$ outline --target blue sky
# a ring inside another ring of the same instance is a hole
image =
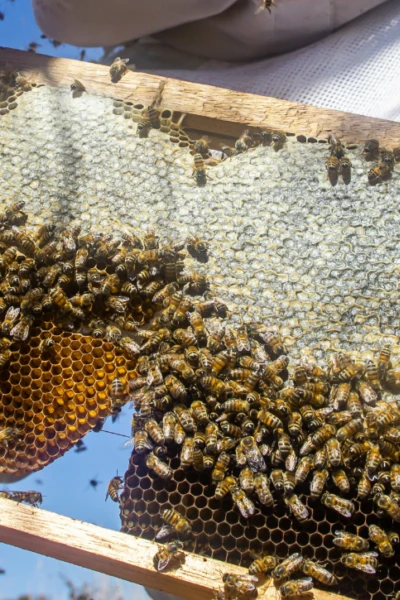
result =
[[[123,438],[102,432],[88,434],[84,440],[88,450],[79,454],[71,451],[41,472],[32,475],[16,484],[5,486],[0,485],[0,489],[19,490],[38,489],[45,495],[43,508],[68,516],[116,530],[120,528],[119,513],[118,506],[109,500],[105,502],[106,489],[108,480],[115,475],[117,470],[122,474],[126,471],[129,458],[129,450],[120,450]],[[62,573],[79,585],[84,582],[92,583],[95,587],[119,585],[124,597],[141,600],[147,596],[142,588],[77,567],[12,547],[0,544],[0,567],[6,570],[6,575],[0,575],[0,600],[9,600],[23,594],[45,594],[61,600],[67,597],[66,589],[59,574]],[[4,21],[0,21],[0,46],[26,50],[31,40],[43,44],[37,51],[48,55],[79,59],[80,49],[67,45],[62,45],[55,49],[48,40],[40,40],[41,33],[34,20],[30,0],[0,0],[0,9],[5,15]],[[121,418],[115,425],[107,421],[107,429],[127,434],[130,432],[130,416],[126,408]],[[86,60],[96,60],[102,53],[102,49],[86,49]],[[101,483],[95,491],[88,486],[88,480],[97,476]],[[42,486],[35,483],[37,479],[43,480]]]
[[[43,45],[38,48],[38,52],[48,55],[75,59],[79,59],[81,49],[67,44],[54,48],[49,41],[40,39],[41,32],[34,19],[30,0],[0,0],[0,11],[4,13],[5,17],[4,21],[0,21],[0,46],[13,48],[21,50],[27,50],[30,42],[34,41]],[[86,60],[95,60],[102,55],[102,49],[96,48],[86,48]]]

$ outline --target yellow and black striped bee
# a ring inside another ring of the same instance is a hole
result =
[[[230,455],[225,452],[221,452],[217,459],[211,474],[212,481],[222,481],[225,477],[226,471],[230,463]]]
[[[167,509],[161,512],[161,517],[165,523],[174,529],[178,535],[182,536],[185,538],[189,536],[192,532],[192,528],[188,520],[178,512],[173,509]]]
[[[276,556],[268,555],[261,556],[255,556],[255,559],[249,568],[249,574],[252,575],[266,574],[272,571],[278,564],[278,560]]]
[[[220,500],[226,496],[230,491],[233,486],[237,486],[237,482],[235,478],[230,475],[226,477],[223,480],[218,482],[215,491],[215,497],[219,500]]]
[[[43,497],[41,493],[33,490],[23,492],[15,491],[11,492],[10,498],[18,503],[25,502],[37,508],[43,501]]]
[[[127,64],[130,60],[128,58],[124,58],[116,57],[113,62],[110,69],[110,75],[112,83],[117,83],[127,71]]]
[[[166,480],[171,479],[173,473],[171,468],[167,464],[162,461],[151,451],[146,457],[146,463],[147,467],[153,471],[159,477]]]
[[[380,381],[385,381],[388,368],[389,368],[391,355],[391,345],[385,344],[381,349],[378,358],[377,364],[378,376]]]
[[[307,575],[328,586],[337,585],[337,580],[335,576],[326,569],[320,565],[308,559],[304,563],[302,566],[302,569],[305,575]]]
[[[299,597],[304,597],[313,587],[313,581],[311,577],[306,577],[308,578],[304,578],[290,581],[280,586],[279,591],[282,598],[291,597],[295,598]]]
[[[154,565],[157,571],[161,571],[165,570],[172,561],[176,559],[179,560],[183,560],[185,556],[183,550],[183,543],[177,540],[164,545],[160,547],[160,548],[154,557]]]
[[[369,536],[372,542],[375,543],[379,551],[385,558],[391,558],[394,554],[394,550],[389,538],[385,531],[376,525],[369,525]]]
[[[342,176],[343,181],[346,185],[350,183],[351,179],[351,170],[352,164],[349,158],[347,157],[342,157],[340,160],[339,167],[339,171]]]
[[[369,574],[375,574],[378,566],[378,553],[374,552],[366,552],[362,553],[351,553],[341,556],[341,562],[345,565],[350,568],[356,569]]]
[[[335,536],[333,540],[334,545],[341,548],[345,550],[351,550],[359,552],[363,551],[367,551],[369,548],[369,542],[363,538],[357,535],[343,531],[338,530],[334,532]]]
[[[252,596],[256,591],[256,586],[258,582],[258,578],[252,575],[236,575],[228,573],[224,573],[222,579],[224,583],[224,592],[228,598],[236,598],[240,597],[242,598]]]
[[[204,240],[196,236],[191,237],[187,238],[186,242],[187,244],[187,248],[192,257],[202,262],[208,262],[208,243]]]
[[[396,522],[400,522],[400,506],[389,496],[385,494],[382,494],[375,499],[376,503],[379,508],[383,510]]]
[[[273,577],[278,580],[289,577],[295,572],[301,569],[304,562],[304,559],[300,553],[297,552],[290,555],[285,559],[274,569],[273,573]]]
[[[338,496],[331,493],[324,493],[321,498],[321,502],[326,506],[336,511],[345,517],[350,518],[353,514],[355,510],[355,506],[350,500],[344,499]]]
[[[197,185],[201,187],[205,185],[207,181],[207,177],[205,165],[205,161],[200,153],[194,155],[194,163],[193,176],[197,184]]]
[[[107,500],[109,496],[114,502],[119,503],[120,499],[119,498],[119,492],[120,490],[123,486],[123,477],[117,475],[110,480],[108,484],[107,492],[105,500]]]

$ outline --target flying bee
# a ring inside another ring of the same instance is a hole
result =
[[[352,164],[349,158],[347,157],[342,157],[340,160],[339,167],[339,171],[342,176],[344,184],[349,184],[351,180],[351,170]]]
[[[228,467],[230,463],[230,456],[226,452],[222,452],[218,457],[215,464],[212,472],[211,477],[213,481],[221,481],[225,478],[225,474]]]
[[[350,490],[350,483],[346,473],[343,469],[335,469],[332,473],[332,481],[341,492],[346,493]]]
[[[232,499],[234,503],[237,507],[243,518],[248,518],[255,513],[255,507],[253,503],[246,495],[244,491],[237,486],[231,486],[230,492]]]
[[[173,527],[177,534],[186,538],[192,533],[192,529],[189,521],[178,512],[173,509],[167,509],[162,511],[161,517],[169,526]]]
[[[366,552],[362,553],[351,553],[341,556],[341,562],[345,565],[350,568],[356,569],[369,574],[373,574],[376,573],[376,569],[378,566],[378,553],[374,552]]]
[[[11,492],[11,499],[18,503],[25,502],[37,508],[43,501],[43,497],[41,493],[33,490],[23,492],[15,491]]]
[[[305,522],[309,517],[309,512],[306,506],[304,505],[296,494],[290,494],[284,498],[285,503],[287,506],[291,514],[300,522]]]
[[[274,502],[272,494],[270,490],[267,476],[263,473],[257,473],[254,478],[254,489],[257,496],[261,504],[268,507],[273,506]],[[249,489],[244,491],[250,491]]]
[[[326,159],[325,163],[325,167],[326,167],[329,180],[332,186],[335,186],[337,183],[340,170],[340,160],[336,156],[332,155]]]
[[[357,535],[342,531],[337,530],[334,533],[335,536],[333,540],[333,544],[345,550],[350,550],[360,552],[369,550],[369,542],[363,538]]]
[[[277,557],[270,555],[257,556],[250,566],[248,570],[250,575],[255,575],[266,574],[273,570],[277,565],[278,561]]]
[[[224,573],[222,579],[224,583],[224,591],[228,598],[233,597],[235,598],[240,597],[248,597],[254,595],[256,591],[256,586],[258,582],[258,578],[254,576],[250,575],[236,575],[228,573]]]
[[[177,540],[164,545],[160,547],[158,551],[155,555],[153,559],[155,568],[159,571],[165,570],[173,560],[183,560],[185,556],[183,550],[183,543]]]
[[[3,324],[2,322],[1,329],[1,333],[6,335],[10,335],[11,330],[18,317],[20,312],[20,308],[14,307],[10,306],[12,307],[9,307],[4,317]]]
[[[119,496],[119,492],[120,490],[123,486],[123,477],[119,476],[115,476],[109,481],[105,500],[107,501],[108,497],[110,497],[114,502],[119,503],[120,501]]]
[[[117,83],[127,71],[127,63],[129,62],[129,58],[124,58],[116,57],[113,62],[109,71],[110,73],[111,80],[113,83]]]
[[[194,163],[193,176],[198,186],[203,186],[206,184],[207,178],[204,159],[200,153],[194,155]]]
[[[376,544],[380,553],[386,558],[391,558],[394,554],[394,550],[387,534],[381,528],[376,525],[369,525],[369,536],[372,542]]]
[[[389,496],[385,494],[381,494],[383,495],[378,496],[375,501],[378,507],[383,510],[396,522],[400,522],[400,508],[398,504]]]
[[[280,586],[279,590],[282,598],[291,597],[293,596],[293,598],[302,597],[310,591],[313,587],[313,581],[311,577],[304,578],[290,581]]]
[[[279,580],[284,578],[288,578],[295,572],[301,569],[304,562],[304,558],[302,557],[300,553],[297,552],[292,554],[281,562],[273,571],[273,577]]]
[[[364,148],[362,152],[363,155],[367,161],[371,161],[378,160],[379,158],[379,141],[375,139],[370,139],[365,142]]]
[[[355,506],[350,500],[344,499],[336,495],[325,492],[321,498],[321,502],[326,506],[334,510],[345,517],[350,518],[353,514],[355,510]]]
[[[163,479],[168,480],[172,478],[173,473],[171,469],[167,464],[162,461],[151,451],[146,457],[146,466],[153,471],[159,477]]]

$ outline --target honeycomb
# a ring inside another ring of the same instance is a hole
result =
[[[299,552],[305,557],[327,564],[327,568],[338,578],[338,586],[330,588],[317,583],[316,587],[361,600],[386,600],[400,586],[400,568],[398,564],[398,549],[394,557],[381,564],[375,576],[366,576],[359,572],[348,569],[340,562],[341,550],[333,545],[334,531],[342,529],[368,538],[368,525],[375,524],[386,530],[394,529],[391,519],[376,515],[373,501],[355,501],[356,511],[351,521],[324,507],[319,500],[308,497],[308,486],[295,490],[310,511],[310,517],[305,524],[301,524],[288,515],[287,509],[281,500],[271,509],[258,505],[258,513],[245,520],[232,505],[231,499],[226,497],[221,501],[215,498],[215,484],[210,483],[210,475],[180,468],[180,459],[172,453],[167,454],[173,473],[172,480],[164,481],[148,471],[143,459],[133,452],[125,478],[125,488],[121,496],[121,531],[153,541],[157,532],[163,524],[159,513],[166,508],[174,508],[191,522],[194,541],[186,548],[195,552],[225,562],[248,567],[253,560],[249,552],[272,554],[282,559],[295,552]],[[329,484],[326,490],[338,493]]]
[[[27,226],[36,227],[52,219],[61,225],[81,225],[83,233],[97,230],[112,234],[125,221],[140,230],[153,226],[164,237],[176,240],[197,233],[210,243],[210,261],[195,268],[206,274],[236,316],[249,320],[260,320],[280,329],[293,357],[311,354],[322,360],[327,351],[341,349],[367,354],[386,341],[398,341],[399,323],[397,312],[398,221],[396,197],[399,191],[398,165],[392,180],[371,188],[366,183],[367,168],[356,147],[348,150],[354,168],[351,185],[330,187],[325,170],[326,148],[315,139],[288,139],[282,152],[260,147],[226,160],[208,172],[207,186],[200,190],[192,179],[193,143],[181,127],[180,115],[163,110],[159,130],[150,131],[148,138],[139,139],[136,128],[145,107],[139,103],[101,98],[86,94],[74,100],[69,92],[42,87],[20,97],[18,109],[1,117],[0,183],[5,206],[23,195],[32,218]],[[169,451],[173,477],[168,483],[147,472],[143,459],[132,454],[121,501],[122,531],[152,539],[160,525],[159,511],[166,506],[178,507],[191,522],[196,535],[194,550],[232,563],[249,565],[251,551],[272,551],[282,558],[289,552],[300,551],[306,556],[333,562],[341,593],[366,600],[387,598],[400,581],[396,557],[385,562],[373,578],[350,572],[339,562],[340,551],[332,546],[333,531],[343,526],[366,537],[366,525],[375,522],[387,528],[391,523],[376,514],[373,501],[356,502],[357,510],[351,524],[321,507],[318,500],[305,500],[313,515],[304,528],[289,516],[280,500],[274,509],[263,508],[245,521],[227,498],[217,502],[208,475],[180,469],[178,457]],[[45,324],[35,329],[25,349],[13,345],[10,366],[1,375],[6,426],[20,423],[24,399],[37,409],[34,438],[27,432],[20,445],[4,452],[4,471],[20,474],[40,468],[64,452],[111,410],[101,394],[114,376],[114,354],[119,376],[136,377],[133,367],[111,344],[85,334],[51,331],[57,340],[56,351],[69,353],[62,368],[50,359],[34,401],[26,391],[37,384],[37,349],[52,327]],[[98,353],[104,373],[98,392],[93,372],[86,375],[84,358]],[[26,460],[24,448],[29,448],[35,458]],[[97,405],[96,419],[90,412],[91,402]],[[74,421],[70,430],[64,415]],[[13,471],[18,449],[19,467]],[[48,414],[44,410],[51,396]]]
[[[130,361],[111,342],[86,335],[58,330],[52,323],[44,323],[33,328],[31,338],[21,346],[14,342],[11,348],[12,353],[8,368],[0,372],[0,429],[10,427],[19,429],[23,434],[20,440],[13,447],[0,446],[0,472],[20,476],[41,469],[62,455],[95,426],[99,419],[107,417],[111,411],[108,387],[115,377],[129,378]],[[47,357],[42,355],[39,349],[41,342],[51,336],[56,343],[53,352]]]

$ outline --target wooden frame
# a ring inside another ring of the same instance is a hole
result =
[[[144,73],[129,71],[118,84],[111,83],[108,67],[91,63],[53,57],[7,49],[0,49],[0,71],[4,72],[13,69],[22,72],[34,81],[52,86],[69,86],[75,78],[83,82],[88,92],[113,97],[149,104],[156,95],[161,81],[166,81],[162,96],[162,106],[178,112],[184,110],[187,115],[184,122],[185,128],[224,137],[237,137],[243,132],[244,126],[265,128],[276,127],[292,133],[321,138],[326,138],[332,133],[348,142],[359,143],[372,137],[380,140],[381,145],[396,146],[400,145],[400,123],[309,106],[283,100],[236,92],[231,90],[170,79],[165,79]]]
[[[210,600],[221,586],[223,573],[245,574],[246,569],[187,552],[182,566],[163,573],[158,573],[153,566],[153,558],[158,549],[158,544],[128,535],[103,528],[43,510],[22,505],[17,505],[14,501],[0,498],[0,542],[8,544],[90,569],[142,585],[173,594],[189,600]],[[277,600],[279,594],[269,579],[259,589],[259,600]],[[341,596],[319,590],[314,590],[314,600],[346,600]]]
[[[157,93],[161,81],[165,81],[161,105],[171,110],[186,113],[184,128],[201,134],[208,133],[214,138],[237,138],[246,126],[259,128],[276,127],[292,133],[326,139],[332,132],[345,141],[359,143],[371,137],[378,138],[382,145],[395,146],[400,145],[400,124],[336,111],[297,104],[292,102],[237,92],[129,71],[118,84],[111,84],[108,67],[99,65],[0,48],[0,73],[15,70],[22,72],[27,78],[40,84],[69,87],[75,78],[82,81],[88,93],[101,95],[150,104]],[[186,554],[185,562],[180,568],[164,573],[155,572],[153,558],[158,548],[157,544],[45,511],[17,504],[10,500],[0,498],[0,542],[12,545],[180,596],[190,600],[210,600],[221,586],[223,571],[238,574],[246,573],[245,569],[193,554]],[[269,579],[259,590],[259,598],[274,600],[279,596]],[[343,596],[315,589],[314,600],[345,600]]]

